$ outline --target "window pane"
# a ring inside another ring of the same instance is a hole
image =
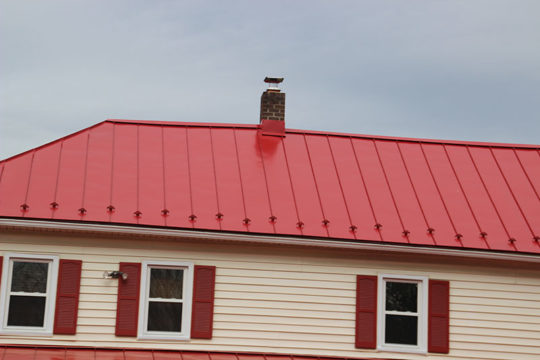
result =
[[[400,344],[417,345],[418,325],[418,318],[414,316],[390,315],[386,315],[385,334],[385,343]]]
[[[46,293],[48,268],[48,263],[33,262],[17,261],[13,261],[13,269],[11,289],[12,292]]]
[[[183,291],[183,270],[179,269],[162,269],[152,268],[150,276],[150,298],[167,298],[182,299]]]
[[[20,296],[12,295],[10,298],[8,321],[7,326],[26,326],[41,327],[44,325],[45,303],[46,298],[41,296]]]
[[[148,331],[158,331],[177,332],[181,332],[182,312],[182,303],[176,303],[154,302],[149,302],[148,315]]]
[[[417,303],[418,283],[389,282],[389,280],[386,284],[386,310],[390,310],[407,312],[417,312]]]

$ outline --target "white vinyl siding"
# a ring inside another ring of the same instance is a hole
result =
[[[495,359],[536,360],[540,358],[540,270],[538,265],[519,268],[514,264],[490,266],[471,260],[458,266],[454,261],[422,259],[402,256],[398,258],[347,251],[332,251],[210,243],[189,243],[177,241],[78,238],[67,236],[2,234],[0,238],[0,255],[8,252],[49,254],[83,261],[78,327],[76,336],[56,335],[50,338],[23,336],[2,336],[2,342],[12,344],[177,349],[180,343],[170,340],[143,340],[114,336],[118,280],[103,279],[104,270],[117,270],[119,262],[142,262],[148,260],[173,261],[186,260],[198,265],[213,265],[217,267],[215,300],[214,331],[212,340],[192,340],[181,343],[182,349],[203,351],[264,352],[359,358],[412,359]],[[419,276],[450,281],[450,354],[406,354],[354,348],[355,305],[356,278],[358,274],[372,275],[387,274]]]

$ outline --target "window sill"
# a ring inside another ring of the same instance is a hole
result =
[[[138,335],[137,339],[140,340],[162,340],[181,341],[189,341],[190,337],[187,335],[177,335],[155,334],[140,334],[142,335]]]
[[[427,349],[423,349],[419,347],[411,347],[395,345],[379,345],[377,348],[378,351],[390,352],[399,353],[406,353],[423,354],[427,354]]]
[[[47,337],[52,337],[54,333],[50,330],[28,329],[3,329],[1,330],[0,331],[0,335],[22,335],[26,336]]]

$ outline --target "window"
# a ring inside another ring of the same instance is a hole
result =
[[[51,335],[54,315],[54,309],[56,294],[56,285],[58,274],[58,258],[54,256],[42,256],[22,254],[5,254],[4,259],[4,270],[1,281],[2,285],[0,299],[1,306],[0,321],[2,332],[7,333],[30,333],[38,335]]]
[[[139,320],[139,329],[138,334],[139,338],[160,339],[174,339],[178,340],[189,339],[190,333],[191,308],[193,276],[193,264],[181,262],[143,262],[141,277]]]
[[[379,275],[378,313],[378,348],[382,350],[399,351],[426,352],[427,322],[427,278],[421,277],[386,275]]]

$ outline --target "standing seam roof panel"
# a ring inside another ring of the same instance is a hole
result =
[[[27,186],[29,180],[32,157],[32,153],[28,153],[15,159],[8,163],[5,163],[2,175],[2,181],[0,184],[0,190],[3,195],[0,198],[0,209],[1,213],[10,216],[24,216],[24,212],[22,211],[21,207],[25,202]]]
[[[62,154],[58,183],[57,202],[59,207],[54,211],[55,218],[59,218],[71,220],[85,220],[84,214],[79,213],[79,209],[83,207],[82,203],[85,179],[85,175],[86,157],[89,131],[86,131],[77,136],[65,139],[63,143]]]
[[[189,228],[193,226],[188,217],[192,214],[191,201],[191,194],[189,174],[187,146],[186,127],[167,127],[163,129],[163,143],[165,183],[165,193],[167,197],[167,209],[169,212],[166,217],[166,221],[168,226]]]
[[[540,213],[540,200],[536,195],[532,186],[519,162],[514,150],[498,149],[493,149],[494,156],[502,172],[505,176],[505,180],[510,189],[519,208],[521,215],[524,217],[531,232],[530,240],[536,234],[540,234],[540,216],[533,216]]]
[[[109,221],[109,215],[107,207],[110,201],[110,184],[112,164],[112,155],[110,150],[112,146],[113,139],[112,124],[105,123],[89,130],[90,134],[88,153],[88,163],[86,171],[86,184],[84,206],[87,211],[85,216],[85,220],[90,221]]]
[[[531,247],[533,246],[532,237],[533,236],[515,201],[489,148],[471,148],[470,152],[477,165],[477,168],[489,193],[495,208],[509,236],[504,240],[509,241],[510,237],[516,241],[508,244],[514,246],[521,251],[532,251]]]
[[[398,145],[400,149],[413,186],[425,218],[429,227],[433,230],[433,236],[436,244],[444,246],[456,246],[455,232],[439,193],[422,152],[421,144],[411,143],[402,143]],[[428,229],[425,230],[429,233]]]
[[[274,227],[277,233],[296,235],[302,235],[301,230],[296,225],[299,220],[289,174],[281,137],[267,136],[258,135],[258,140],[267,182],[269,198],[271,202],[273,215],[277,217],[274,222]]]
[[[54,193],[57,177],[58,158],[61,146],[57,143],[52,146],[40,149],[34,153],[33,168],[32,172],[37,175],[29,178],[30,182],[28,188],[28,196],[27,203],[32,204],[26,215],[30,217],[41,218],[49,218],[51,215],[51,204],[54,200]]]
[[[138,144],[139,164],[139,209],[142,213],[139,219],[140,223],[151,225],[161,226],[165,225],[165,217],[162,211],[165,207],[164,200],[163,175],[162,140],[161,127],[142,125],[139,128],[139,140]],[[144,189],[152,189],[152,191],[148,191]]]
[[[217,197],[215,184],[216,178],[214,172],[212,154],[210,146],[210,128],[188,128],[187,133],[189,149],[191,182],[191,189],[193,205],[193,213],[196,217],[194,224],[194,228],[219,230],[220,224],[214,215],[218,213],[217,202]]]
[[[493,205],[485,187],[479,175],[466,147],[454,145],[447,145],[446,148],[451,162],[460,166],[454,166],[458,178],[464,190],[465,194],[478,221],[481,231],[487,234],[484,238],[491,249],[510,251],[516,250],[513,246],[508,243],[508,236]]]
[[[322,236],[326,237],[328,234],[322,223],[323,215],[314,180],[313,175],[303,137],[305,135],[295,134],[289,134],[283,140],[286,154],[289,164],[289,169],[299,215],[299,221],[302,225],[302,231],[304,235],[318,236]]]
[[[318,186],[319,194],[323,208],[325,209],[324,215],[329,222],[326,226],[330,237],[348,238],[355,239],[354,234],[350,229],[351,223],[349,213],[345,203],[344,198],[336,171],[334,162],[327,137],[319,135],[310,135],[305,137],[312,162],[313,173]]]
[[[222,230],[237,231],[245,231],[246,229],[241,220],[245,217],[244,203],[238,166],[238,161],[233,130],[225,129],[212,129],[212,138],[215,164],[217,191],[219,202],[220,211],[223,216],[221,221]]]
[[[138,184],[137,173],[137,153],[138,149],[137,142],[137,126],[132,126],[121,124],[115,124],[114,157],[114,162],[112,192],[112,205],[115,209],[111,214],[111,221],[114,222],[136,223],[136,219],[134,213],[137,209]]]
[[[378,149],[383,167],[387,175],[390,189],[394,196],[396,206],[403,222],[404,230],[410,231],[408,237],[413,243],[431,245],[435,244],[433,238],[429,235],[427,230],[428,226],[425,221],[402,159],[396,142],[384,141],[376,141],[375,143]]]
[[[408,239],[403,236],[403,229],[398,215],[380,162],[374,144],[373,140],[353,139],[354,150],[365,181],[372,204],[375,216],[381,226],[379,230],[383,241],[392,242],[408,243]]]
[[[270,220],[271,213],[266,182],[260,150],[257,141],[257,132],[243,129],[234,129],[238,154],[239,165],[246,210],[246,217],[249,221],[248,230],[254,232],[274,233],[274,228]]]
[[[376,220],[370,205],[370,200],[367,196],[363,182],[362,176],[356,162],[353,146],[350,138],[328,137],[337,173],[343,192],[343,197],[347,207],[351,220],[352,225],[356,227],[355,232],[355,237],[362,240],[381,241],[380,233],[374,227]]]

